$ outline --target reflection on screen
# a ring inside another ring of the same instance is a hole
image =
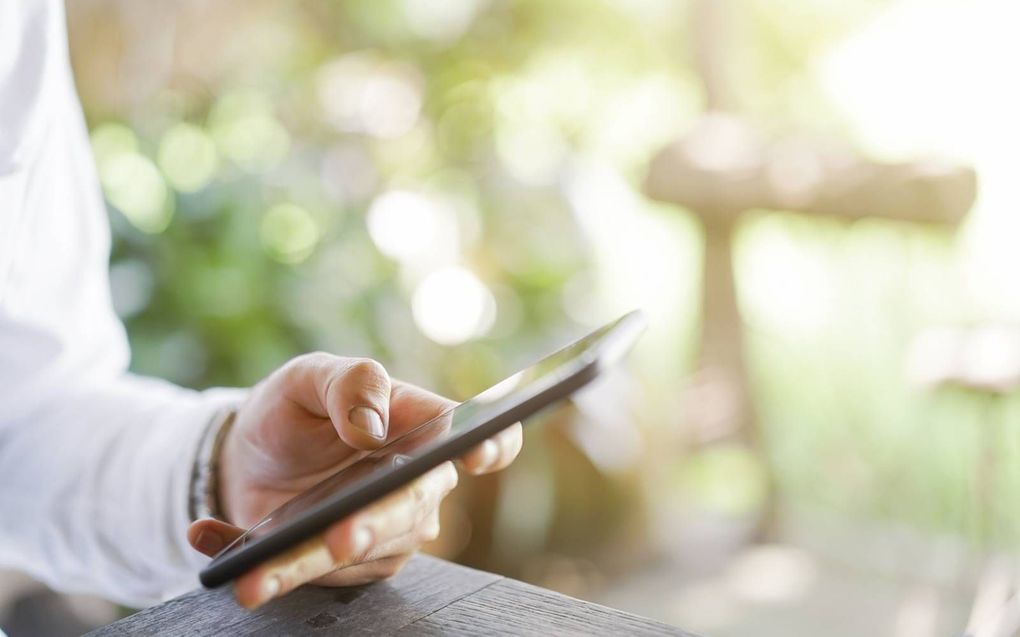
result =
[[[433,449],[449,438],[466,432],[504,411],[506,404],[515,404],[541,392],[560,381],[572,370],[569,364],[585,352],[616,324],[613,323],[547,357],[531,367],[515,374],[491,387],[485,391],[411,430],[395,440],[343,468],[333,475],[279,507],[253,526],[240,538],[222,551],[225,553],[270,534],[291,520],[327,500],[357,491],[360,486],[381,474]]]

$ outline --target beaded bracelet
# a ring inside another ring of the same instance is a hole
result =
[[[219,465],[220,451],[225,439],[235,420],[237,408],[231,407],[217,412],[210,422],[202,436],[192,471],[189,505],[189,514],[192,521],[210,517],[225,521],[219,501]]]

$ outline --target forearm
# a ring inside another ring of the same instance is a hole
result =
[[[239,391],[192,392],[161,382],[126,376],[98,387],[80,388],[51,398],[23,422],[0,431],[0,546],[0,563],[24,570],[61,590],[90,590],[131,605],[149,604],[195,585],[195,573],[205,559],[189,549],[186,539],[190,483],[196,452],[203,432],[218,409],[241,398]]]

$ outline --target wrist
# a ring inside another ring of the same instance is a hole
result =
[[[219,410],[211,420],[201,439],[192,474],[190,501],[190,512],[193,520],[210,517],[224,521],[228,520],[223,504],[221,478],[223,473],[221,466],[224,456],[223,449],[232,429],[237,409],[232,407]]]

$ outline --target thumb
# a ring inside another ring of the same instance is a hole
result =
[[[210,557],[214,556],[244,533],[243,529],[212,518],[206,518],[195,522],[190,525],[187,534],[189,544],[198,551]]]
[[[391,381],[384,367],[379,363],[370,359],[336,357],[334,363],[328,367],[323,402],[331,421],[339,436],[345,443],[356,449],[369,450],[377,448],[385,444],[388,432]]]

